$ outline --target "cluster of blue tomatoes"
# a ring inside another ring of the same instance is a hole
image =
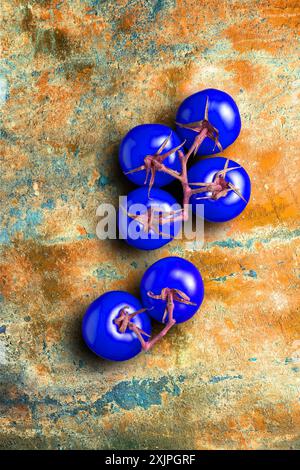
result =
[[[241,127],[241,120],[238,108],[232,97],[223,91],[208,89],[192,95],[183,101],[178,110],[176,118],[176,131],[162,124],[142,124],[131,129],[123,139],[120,148],[119,159],[122,170],[129,180],[140,187],[127,194],[127,206],[119,212],[119,229],[123,239],[129,244],[139,249],[150,250],[158,248],[170,242],[179,232],[183,219],[180,215],[180,205],[171,193],[160,188],[178,180],[182,184],[184,196],[190,196],[182,199],[186,205],[190,203],[192,211],[196,214],[202,212],[197,209],[199,205],[204,205],[204,219],[210,222],[226,222],[238,216],[245,208],[249,200],[251,187],[250,179],[245,169],[234,161],[220,156],[202,159],[187,168],[189,157],[212,155],[231,145],[239,135]],[[144,209],[141,210],[142,214],[137,213],[141,204]],[[150,217],[145,217],[145,213],[152,216],[149,227]],[[140,232],[144,236],[137,236]]]
[[[190,214],[189,206],[197,216],[199,205],[204,205],[204,219],[210,222],[226,222],[236,217],[245,209],[250,197],[251,185],[249,176],[245,169],[233,160],[220,156],[211,156],[230,146],[238,137],[241,127],[241,120],[238,108],[231,96],[221,90],[207,89],[190,96],[181,103],[176,116],[176,131],[163,124],[143,124],[131,129],[123,139],[120,147],[119,160],[124,174],[138,187],[127,195],[126,205],[119,209],[119,232],[127,243],[139,249],[150,250],[159,248],[172,240],[178,233],[182,224]],[[89,306],[83,321],[83,336],[90,349],[103,358],[114,360],[126,360],[151,347],[166,334],[173,325],[187,320],[194,315],[202,303],[204,292],[201,275],[193,264],[179,257],[169,257],[157,261],[145,272],[141,284],[141,302],[128,293],[119,291],[108,292],[97,299]],[[169,184],[176,180],[181,183],[183,196],[181,206],[171,193],[160,188]],[[163,330],[151,340],[151,317],[164,324]],[[190,166],[190,157],[211,157],[203,158]]]

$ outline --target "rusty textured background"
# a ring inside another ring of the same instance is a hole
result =
[[[6,0],[2,3],[0,101],[3,114],[1,137],[1,240],[0,351],[1,375],[1,448],[88,448],[243,449],[300,448],[300,386],[299,287],[296,258],[299,247],[299,80],[299,2],[295,0],[209,0],[36,1]],[[99,241],[95,235],[95,210],[100,202],[114,202],[131,187],[120,174],[116,158],[120,139],[132,126],[146,122],[172,123],[178,105],[187,95],[206,87],[222,88],[234,96],[242,113],[243,127],[239,140],[223,153],[243,163],[253,179],[252,200],[242,217],[222,225],[206,225],[204,249],[192,250],[179,240],[156,252],[137,252],[119,241]],[[122,365],[100,361],[85,349],[80,337],[80,322],[87,305],[105,290],[121,288],[137,294],[140,278],[147,265],[168,254],[178,254],[194,261],[203,274],[207,294],[201,311],[188,323],[179,326],[154,350]]]

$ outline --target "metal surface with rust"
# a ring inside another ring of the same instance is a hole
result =
[[[1,254],[0,339],[1,395],[0,402],[1,448],[85,448],[246,449],[299,448],[300,402],[299,274],[296,258],[299,241],[299,109],[299,2],[295,0],[200,1],[196,0],[38,1],[4,0],[2,8],[2,57],[0,77],[0,101],[3,118],[1,134]],[[101,241],[96,238],[96,207],[102,202],[118,203],[118,197],[132,187],[119,172],[117,152],[121,137],[134,125],[153,121],[172,124],[178,104],[188,95],[207,86],[223,89],[235,97],[242,115],[243,128],[239,140],[223,153],[244,165],[253,180],[252,200],[242,216],[223,225],[206,224],[204,248],[194,250],[178,240],[155,252],[138,252],[119,241]],[[171,253],[186,257],[200,267],[207,291],[202,309],[191,321],[175,328],[155,349],[126,363],[114,364],[97,359],[82,344],[79,325],[87,305],[104,291],[117,288],[136,293],[145,266]]]

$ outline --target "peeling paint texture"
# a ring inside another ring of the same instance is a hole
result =
[[[0,449],[300,449],[300,400],[299,271],[296,266],[299,249],[299,2],[295,0],[146,0],[102,0],[43,1],[4,0],[2,4],[0,90],[1,132],[0,243]],[[205,243],[203,249],[188,249],[185,241],[177,240],[155,252],[137,252],[121,241],[101,241],[96,238],[96,209],[99,203],[118,203],[118,195],[127,193],[132,187],[121,174],[118,164],[118,147],[121,139],[132,126],[151,121],[172,125],[179,103],[188,95],[209,86],[230,92],[239,105],[243,126],[239,139],[223,154],[240,162],[250,173],[253,185],[252,199],[241,217],[226,224],[205,224]],[[202,308],[190,322],[177,326],[155,349],[126,363],[106,363],[90,353],[81,340],[80,323],[88,304],[108,289],[123,289],[137,295],[139,283],[146,266],[163,257],[176,253],[194,262],[202,272],[207,293]]]

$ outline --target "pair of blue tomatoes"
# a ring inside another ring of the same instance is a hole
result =
[[[195,153],[200,156],[212,155],[229,146],[237,139],[241,128],[241,120],[238,108],[231,96],[221,90],[207,89],[192,95],[185,99],[179,107],[176,118],[176,132],[163,124],[144,124],[131,129],[122,141],[119,154],[120,167],[127,178],[140,187],[128,193],[126,206],[119,210],[119,231],[121,236],[129,244],[139,249],[150,250],[159,248],[169,242],[178,234],[182,222],[178,216],[181,207],[176,199],[168,192],[159,188],[173,182],[175,173],[179,175],[182,170],[179,152],[192,146],[198,131],[205,122],[216,137],[215,141],[207,135]],[[199,204],[204,204],[204,219],[210,222],[226,222],[238,216],[245,208],[250,198],[251,186],[250,179],[244,168],[234,161],[220,156],[200,160],[188,169],[188,182],[192,190],[206,187],[207,191],[201,191],[191,196],[189,201],[195,214]],[[154,176],[146,163],[149,156],[160,160],[169,171],[157,170]],[[151,183],[151,190],[144,184]]]
[[[158,298],[165,288],[171,289],[175,292],[180,292],[180,296],[174,298],[174,304],[173,317],[176,323],[182,323],[192,318],[199,308],[204,298],[204,287],[201,274],[191,262],[179,257],[167,257],[157,261],[147,269],[142,278],[140,288],[141,301],[136,297],[127,292],[121,291],[110,291],[97,298],[89,307],[83,319],[82,328],[83,337],[88,347],[96,354],[105,359],[115,361],[124,361],[132,358],[142,351],[142,346],[135,329],[141,332],[143,338],[146,342],[151,335],[151,320],[154,319],[159,322],[166,323],[168,319],[165,314],[167,305],[165,300]],[[122,331],[118,319],[124,310],[131,316],[131,325]],[[188,299],[187,303],[181,299]],[[134,316],[137,311],[142,311]]]

